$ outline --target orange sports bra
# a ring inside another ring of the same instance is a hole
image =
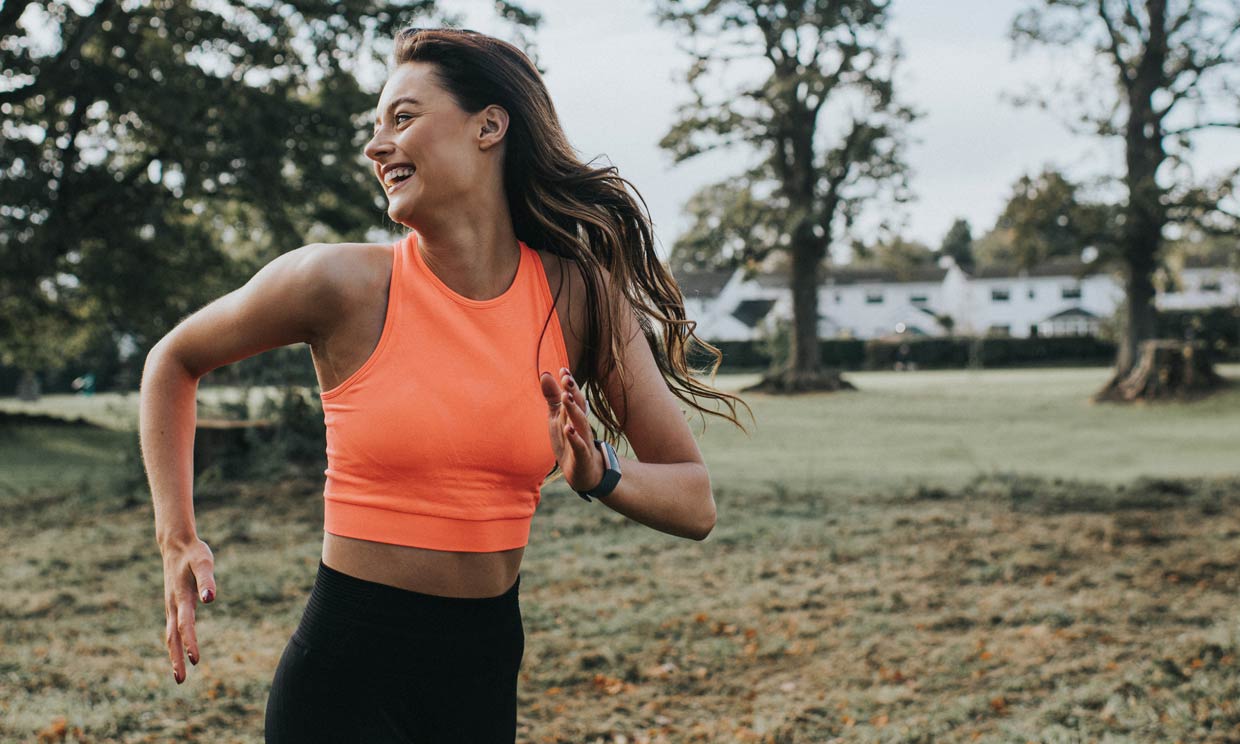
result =
[[[519,241],[520,259],[514,282],[498,297],[481,301],[461,296],[444,284],[424,263],[415,230],[393,246],[393,262],[385,322],[377,346],[364,364],[344,381],[321,394],[326,430],[325,528],[328,533],[372,541],[450,551],[491,552],[526,546],[532,518],[541,497],[540,487],[556,463],[550,441],[547,403],[541,391],[539,373],[571,366],[543,266],[536,251]]]

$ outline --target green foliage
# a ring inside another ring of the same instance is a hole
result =
[[[132,334],[141,354],[190,312],[235,287],[273,257],[307,242],[361,238],[383,212],[384,198],[362,154],[376,92],[363,87],[358,74],[385,63],[395,31],[420,20],[425,24],[436,8],[431,0],[381,4],[277,1],[96,3],[79,16],[76,4],[39,0],[5,4],[0,12],[0,65],[6,80],[0,99],[5,128],[0,144],[0,362],[39,370],[80,345],[76,336]],[[518,24],[537,21],[505,1],[495,8]]]
[[[867,245],[857,240],[853,245],[855,257],[853,263],[857,268],[874,267],[891,270],[899,276],[910,270],[935,266],[938,255],[926,245],[917,241],[897,236]]]
[[[1196,310],[1162,310],[1158,316],[1158,336],[1164,338],[1203,340],[1211,351],[1215,361],[1226,360],[1240,360],[1240,305]]]
[[[1119,231],[1123,220],[1117,220],[1115,207],[1086,201],[1080,194],[1080,186],[1056,170],[1047,169],[1035,176],[1022,175],[1014,185],[1012,195],[996,222],[996,230],[1010,235],[1012,255],[1018,265],[1031,268],[1050,259],[1060,257],[1078,257],[1085,246],[1092,246],[1098,250],[1100,262],[1118,258],[1122,237]]]
[[[1114,341],[1090,336],[1060,337],[985,337],[954,336],[950,337],[910,337],[904,340],[818,339],[822,366],[847,370],[891,370],[897,361],[911,362],[921,369],[965,369],[973,362],[984,368],[1105,365],[1113,360],[1116,347]],[[785,320],[777,323],[773,334],[755,341],[714,342],[724,355],[720,371],[731,373],[780,368],[788,362],[791,324]],[[1236,354],[1229,346],[1226,355]],[[908,347],[901,357],[901,346]]]
[[[229,446],[212,454],[212,459],[196,477],[195,490],[201,492],[224,487],[231,481],[252,481],[269,482],[300,475],[318,474],[325,466],[325,428],[320,401],[305,388],[289,385],[255,400],[249,390],[238,400],[217,403],[218,411],[229,420],[255,422],[254,426],[245,429]]]
[[[783,317],[776,319],[772,330],[756,345],[758,350],[769,359],[769,370],[774,371],[785,367],[790,363],[794,327],[791,320]]]
[[[973,250],[973,239],[969,223],[964,219],[956,219],[942,240],[939,252],[943,255],[951,256],[959,267],[966,272],[973,272],[975,261]]]
[[[276,396],[265,399],[256,412],[257,418],[273,421],[271,431],[248,430],[251,436],[250,474],[256,478],[276,479],[287,475],[315,471],[320,472],[326,466],[325,451],[325,429],[323,413],[318,397],[307,393],[304,389],[290,386],[285,388]]]

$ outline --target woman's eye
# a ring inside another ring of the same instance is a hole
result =
[[[408,114],[396,114],[394,117],[394,122],[399,123],[401,119],[401,117],[407,117],[412,118],[412,116]]]

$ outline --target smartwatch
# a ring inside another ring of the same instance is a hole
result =
[[[621,477],[620,463],[612,445],[602,440],[595,439],[593,444],[603,452],[606,466],[603,476],[599,484],[587,491],[575,491],[579,496],[588,502],[592,501],[590,497],[601,499],[611,493],[619,482]]]

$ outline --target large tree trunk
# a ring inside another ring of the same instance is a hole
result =
[[[1095,395],[1095,399],[1124,399],[1124,394],[1119,390],[1132,372],[1143,343],[1156,337],[1155,290],[1152,279],[1163,240],[1162,231],[1167,221],[1162,189],[1157,182],[1157,172],[1166,158],[1160,117],[1155,110],[1153,96],[1163,82],[1163,67],[1167,52],[1165,0],[1149,0],[1147,6],[1150,28],[1145,51],[1129,78],[1121,67],[1121,83],[1126,90],[1129,109],[1124,135],[1126,164],[1125,182],[1128,192],[1128,201],[1124,208],[1123,247],[1125,276],[1126,312],[1118,346],[1115,372],[1109,381]]]
[[[808,392],[830,392],[840,390],[854,390],[855,386],[843,379],[839,370],[822,368],[818,334],[818,306],[819,268],[825,253],[825,243],[812,234],[812,226],[805,220],[792,236],[792,257],[789,280],[793,301],[793,328],[788,362],[769,371],[759,382],[745,388],[740,392],[761,392],[778,394]]]
[[[1094,396],[1094,402],[1127,402],[1164,399],[1187,400],[1201,398],[1228,385],[1227,380],[1216,373],[1212,366],[1207,345],[1201,341],[1184,341],[1159,339],[1142,342],[1139,361],[1123,379],[1105,388]]]

